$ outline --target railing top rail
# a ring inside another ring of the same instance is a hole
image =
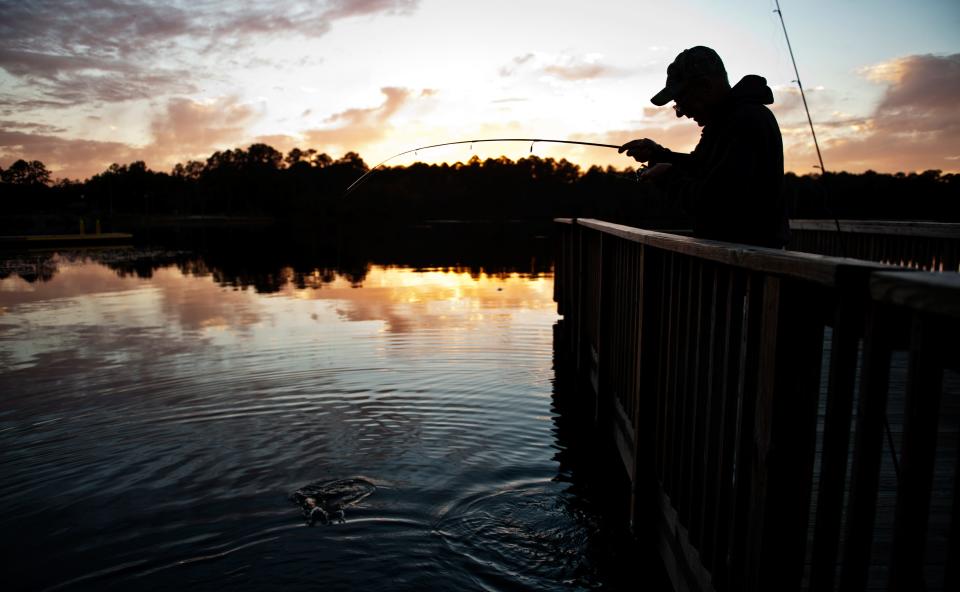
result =
[[[631,227],[593,219],[576,219],[575,224],[660,249],[761,272],[778,274],[835,287],[840,276],[855,275],[865,279],[870,272],[891,269],[890,266],[856,259],[824,256],[813,254],[695,238]]]
[[[903,271],[885,271],[872,274],[870,278],[870,294],[873,299],[882,302],[902,306],[923,312],[947,316],[960,320],[960,273],[942,273]]]
[[[868,234],[898,236],[953,239],[960,240],[960,224],[922,221],[847,220],[791,219],[790,224],[790,230],[800,230],[832,232],[836,232],[838,221],[842,232],[854,234]]]

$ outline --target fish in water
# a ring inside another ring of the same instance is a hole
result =
[[[299,506],[309,526],[313,526],[318,522],[325,524],[345,521],[345,508],[356,504],[370,495],[376,490],[376,486],[367,480],[359,478],[353,478],[309,484],[295,491],[289,496],[290,500]]]

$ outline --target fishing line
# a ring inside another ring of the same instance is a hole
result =
[[[398,157],[412,153],[417,154],[421,150],[429,149],[447,146],[469,144],[471,152],[474,143],[493,142],[530,142],[530,153],[532,153],[535,143],[553,143],[579,145],[597,147],[619,149],[620,145],[570,140],[562,140],[535,138],[496,138],[492,139],[478,139],[458,141],[422,146],[398,153],[380,162],[352,183],[343,193],[342,198],[346,197],[362,184],[365,180],[386,163]]]
[[[776,6],[775,12],[779,17],[793,66],[805,111],[818,158],[824,194],[824,205],[835,222],[837,233],[837,240],[841,256],[846,257],[846,250],[844,246],[843,233],[839,220],[828,204],[829,198],[826,185],[826,172],[821,152],[810,112],[794,55],[785,24],[779,0],[775,0]],[[898,459],[898,455],[889,421],[888,415],[885,410],[883,421],[894,470],[899,484],[900,478],[900,469]]]
[[[820,168],[824,194],[824,205],[828,212],[827,212],[834,220],[837,232],[838,245],[842,257],[846,257],[846,253],[843,240],[841,226],[838,218],[827,203],[828,199],[826,185],[826,172],[821,152],[812,119],[799,73],[798,68],[789,38],[779,0],[775,0],[776,8],[774,12],[778,15],[787,45],[796,78],[796,82],[799,89],[817,155]]]
[[[805,92],[800,77],[797,65],[785,24],[782,11],[779,4],[779,0],[775,0],[777,8],[773,11],[778,14],[796,77],[796,82],[800,91],[801,96],[810,129],[818,158],[820,169],[822,174],[826,173],[822,156],[811,115],[805,95]]]

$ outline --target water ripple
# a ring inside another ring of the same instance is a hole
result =
[[[552,327],[556,317],[542,278],[496,280],[524,296],[520,309],[495,299],[430,304],[405,301],[399,287],[393,290],[310,290],[268,297],[222,288],[210,279],[160,269],[152,279],[108,279],[103,269],[74,264],[78,273],[60,273],[50,283],[85,277],[91,281],[75,292],[57,283],[55,295],[34,294],[9,308],[0,337],[0,392],[8,393],[0,417],[0,502],[3,537],[1,551],[12,566],[11,577],[30,589],[119,588],[343,589],[506,588],[556,589],[577,581],[585,527],[567,505],[562,488],[551,480],[558,472],[552,409]],[[302,518],[284,496],[304,483],[348,478],[365,474],[382,489],[349,512],[347,523],[320,529],[303,528]],[[407,269],[398,276],[414,285],[420,276]]]

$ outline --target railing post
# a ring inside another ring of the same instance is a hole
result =
[[[684,361],[686,354],[686,337],[684,329],[687,322],[686,298],[689,288],[689,279],[686,272],[689,266],[688,257],[676,257],[673,272],[675,279],[673,286],[671,323],[670,364],[668,373],[667,404],[667,425],[668,435],[667,456],[669,462],[665,465],[664,488],[676,507],[675,497],[679,494],[682,469],[681,451],[684,403],[684,394],[682,388]]]
[[[803,574],[816,436],[816,421],[823,336],[822,315],[817,305],[822,297],[809,285],[769,276],[765,280],[760,362],[760,376],[755,415],[754,434],[755,457],[752,464],[751,501],[748,537],[747,590],[798,590]]]
[[[904,416],[904,427],[890,571],[890,589],[896,591],[924,590],[923,566],[936,445],[943,372],[939,359],[945,340],[938,327],[922,313],[915,313],[912,324],[910,347],[910,360]]]
[[[857,282],[852,286],[839,286],[831,340],[830,364],[824,424],[820,474],[814,534],[810,590],[833,591],[841,528],[842,510],[850,435],[859,336],[862,330],[862,319],[859,315],[867,292],[864,282]]]
[[[840,586],[842,590],[854,592],[864,590],[867,583],[883,446],[883,427],[887,404],[893,317],[883,305],[874,303],[868,309],[865,331],[863,356],[850,488],[847,504],[847,516],[844,549],[844,561],[841,567]]]
[[[660,343],[662,350],[658,375],[658,395],[659,399],[657,411],[658,415],[658,476],[669,495],[668,482],[671,474],[672,450],[671,445],[673,432],[672,419],[672,410],[675,404],[672,378],[672,368],[675,363],[674,344],[675,339],[674,320],[676,307],[676,289],[675,285],[677,256],[673,253],[667,253],[663,266],[663,275],[664,305],[662,311],[662,319]]]
[[[717,535],[722,528],[723,519],[717,516],[717,509],[726,487],[722,469],[724,454],[725,431],[728,424],[725,418],[727,389],[723,386],[726,376],[726,363],[730,340],[731,300],[733,282],[731,272],[724,273],[718,268],[713,277],[712,317],[710,331],[709,382],[707,386],[707,413],[705,430],[704,463],[705,468],[703,498],[704,524],[700,547],[704,564],[715,574],[714,559],[716,555]]]
[[[572,317],[572,322],[568,328],[568,332],[571,336],[571,360],[575,371],[579,371],[580,326],[582,317],[582,295],[584,276],[582,269],[582,250],[580,228],[575,221],[571,223],[570,236],[570,270],[568,274],[569,295],[572,303],[568,306],[568,316],[564,318],[569,321]]]
[[[691,440],[691,469],[689,485],[688,503],[691,509],[689,530],[692,540],[698,543],[702,540],[705,518],[703,493],[707,485],[705,477],[707,450],[711,445],[708,439],[708,427],[711,398],[710,354],[713,347],[713,329],[715,321],[716,292],[712,266],[701,264],[698,271],[697,314],[698,320],[693,344],[696,351],[692,387],[694,406]]]
[[[726,531],[726,545],[721,580],[729,590],[740,590],[746,586],[747,547],[748,535],[747,529],[751,500],[750,492],[751,478],[750,470],[755,454],[753,441],[759,359],[759,348],[761,323],[763,308],[763,286],[759,274],[748,274],[745,281],[741,299],[734,304],[741,308],[734,318],[740,323],[735,350],[736,357],[730,359],[731,369],[735,363],[737,368],[728,379],[737,386],[730,391],[733,400],[727,402],[731,412],[730,441],[730,453],[725,460],[723,474],[728,481],[728,507],[725,513]]]
[[[610,422],[611,392],[609,376],[613,373],[611,366],[616,362],[616,351],[614,347],[616,312],[613,307],[617,304],[614,292],[616,288],[614,284],[616,274],[613,258],[616,238],[600,233],[599,238],[599,282],[600,288],[597,320],[596,377],[597,410],[596,421],[598,426],[613,427]]]
[[[678,453],[679,474],[676,483],[676,496],[675,501],[681,521],[692,534],[693,531],[690,484],[693,461],[695,454],[692,444],[697,405],[696,374],[696,360],[700,317],[698,309],[699,284],[701,277],[698,271],[701,262],[691,258],[685,270],[686,285],[683,340],[680,371],[679,392],[682,404],[678,431],[680,435],[677,447]]]
[[[652,264],[647,247],[637,244],[637,280],[636,332],[636,357],[633,361],[634,367],[634,397],[632,422],[635,436],[634,463],[634,473],[637,477],[631,487],[630,524],[631,528],[636,534],[639,516],[648,514],[650,508],[642,508],[640,504],[654,504],[656,499],[652,492],[651,482],[654,481],[655,470],[651,455],[654,449],[655,419],[652,413],[653,406],[649,404],[654,391],[648,387],[647,370],[654,367],[650,362],[650,356],[647,349],[653,350],[657,345],[651,340],[652,312],[656,305],[649,286],[653,283],[650,279]]]

